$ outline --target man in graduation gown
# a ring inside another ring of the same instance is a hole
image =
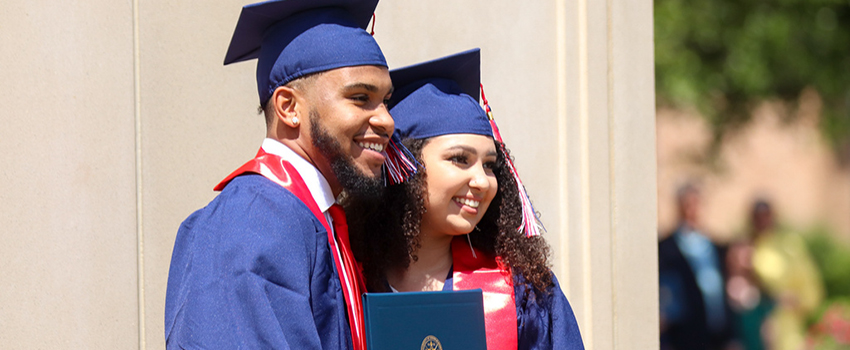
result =
[[[326,349],[365,349],[359,292],[364,291],[360,269],[351,255],[344,215],[335,200],[343,190],[350,196],[378,195],[384,184],[380,174],[394,125],[385,105],[392,88],[385,59],[373,37],[365,31],[378,0],[282,0],[244,6],[224,64],[258,58],[257,79],[260,102],[265,111],[267,134],[258,155],[215,187],[222,192],[213,201],[187,218],[179,228],[173,252],[166,295],[165,334],[168,349],[225,348]]]

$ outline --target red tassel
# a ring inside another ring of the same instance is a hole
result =
[[[384,176],[385,184],[392,185],[399,184],[405,182],[417,172],[418,164],[411,153],[400,141],[397,136],[393,135],[390,139],[385,151],[386,157],[384,164]]]
[[[541,235],[541,230],[546,231],[544,227],[537,216],[526,190],[510,157],[509,156],[499,130],[496,124],[489,104],[484,93],[483,84],[481,84],[481,95],[486,112],[491,126],[494,139],[499,142],[500,148],[517,185],[522,209],[522,222],[517,231],[526,233],[526,238]]]

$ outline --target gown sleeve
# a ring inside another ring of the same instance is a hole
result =
[[[572,309],[568,301],[560,288],[557,278],[553,275],[553,301],[551,309],[553,349],[584,349],[578,325]]]
[[[166,340],[168,349],[225,349],[248,348],[301,349],[342,349],[351,348],[341,291],[329,250],[326,232],[305,206],[289,192],[281,188],[270,188],[240,185],[238,178],[208,206],[192,215],[180,228],[174,249],[166,299]]]
[[[553,286],[547,295],[539,295],[525,285],[523,276],[515,276],[515,290],[518,324],[518,350],[541,350],[545,349],[566,350],[580,350],[584,349],[578,325],[570,305],[560,288],[557,278],[553,275]]]

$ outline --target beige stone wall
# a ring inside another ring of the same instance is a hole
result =
[[[0,292],[0,341],[5,348],[162,349],[164,294],[172,244],[180,221],[213,198],[212,185],[252,155],[264,135],[262,117],[257,114],[253,61],[222,67],[223,57],[241,6],[251,1],[174,2],[160,0],[121,2],[99,0],[58,5],[54,2],[11,0],[0,14],[2,116],[0,168],[0,260],[3,264]],[[588,349],[657,349],[655,158],[651,1],[642,0],[517,2],[513,1],[383,1],[377,11],[376,36],[393,68],[475,47],[482,47],[482,78],[501,129],[546,226],[553,254],[554,269],[575,309]]]
[[[3,125],[0,130],[0,229],[0,344],[9,349],[36,348],[133,348],[138,342],[138,304],[135,190],[135,169],[133,9],[130,2],[101,1],[52,3],[34,1],[5,1],[0,18],[0,44],[3,48],[0,57],[0,114]]]
[[[756,198],[768,199],[773,203],[779,223],[795,230],[809,230],[818,226],[825,227],[845,241],[850,241],[850,168],[840,166],[836,157],[819,130],[819,100],[814,93],[808,93],[801,101],[801,107],[794,122],[783,121],[790,111],[779,102],[768,102],[755,109],[752,122],[731,134],[724,140],[713,166],[707,165],[705,153],[710,141],[711,133],[705,119],[694,113],[662,109],[658,114],[658,164],[659,224],[663,235],[667,233],[676,225],[675,190],[687,181],[698,181],[703,187],[704,198],[701,218],[704,226],[718,241],[728,241],[740,238],[747,232],[750,208]]]

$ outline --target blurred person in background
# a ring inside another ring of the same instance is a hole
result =
[[[770,348],[768,341],[768,331],[765,325],[768,316],[773,309],[775,304],[773,300],[764,290],[756,274],[753,264],[754,240],[754,234],[751,228],[741,240],[734,243],[728,247],[725,259],[726,269],[726,291],[728,300],[732,313],[732,323],[743,350],[762,350]]]
[[[806,318],[820,305],[824,297],[824,287],[818,270],[802,238],[795,233],[777,229],[771,204],[764,200],[758,200],[753,204],[752,217],[752,231],[753,241],[752,263],[754,272],[768,295],[776,301],[776,306],[769,316],[765,325],[770,348],[777,350],[795,350],[804,348],[806,332]]]
[[[724,251],[710,240],[700,228],[699,215],[701,198],[699,189],[694,184],[687,184],[677,191],[677,200],[679,212],[679,223],[676,229],[659,243],[659,262],[661,341],[661,349],[665,350],[736,349],[732,336],[731,316],[726,299],[722,266]]]

